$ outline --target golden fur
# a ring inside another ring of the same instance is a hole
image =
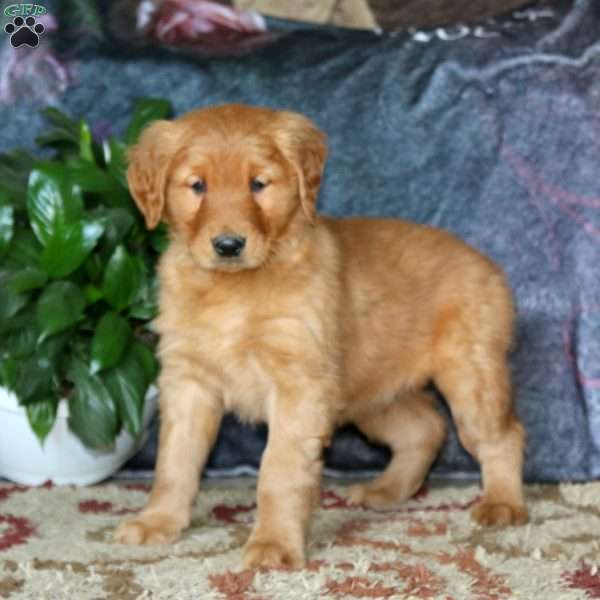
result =
[[[315,204],[326,155],[325,136],[307,119],[294,113],[230,104],[196,111],[171,122],[159,121],[146,129],[131,153],[128,177],[131,191],[150,228],[165,218],[170,226],[171,242],[160,263],[160,379],[162,423],[155,483],[147,509],[118,528],[117,539],[129,543],[173,542],[188,525],[201,471],[216,436],[223,412],[234,411],[245,420],[269,422],[269,438],[259,471],[257,519],[243,556],[246,566],[303,565],[304,540],[312,506],[317,502],[322,450],[337,425],[352,421],[373,440],[390,445],[394,455],[386,471],[372,483],[353,487],[350,498],[359,503],[380,504],[400,502],[416,493],[443,441],[446,427],[424,387],[433,381],[447,399],[464,446],[482,465],[483,497],[471,514],[481,525],[523,523],[527,517],[521,483],[524,432],[513,412],[507,356],[512,333],[513,307],[505,276],[492,262],[447,232],[398,220],[334,219],[315,214]],[[221,233],[245,236],[247,244],[239,258],[218,257],[211,241]]]

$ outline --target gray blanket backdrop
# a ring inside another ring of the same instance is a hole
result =
[[[576,480],[600,477],[600,41],[600,3],[594,0],[564,3],[564,10],[534,10],[479,27],[379,36],[369,33],[322,29],[290,31],[275,43],[246,57],[207,59],[163,49],[141,50],[116,44],[80,52],[76,57],[76,82],[56,103],[61,109],[118,133],[124,128],[134,97],[150,95],[170,98],[178,114],[195,107],[228,102],[246,102],[302,111],[328,133],[331,153],[320,198],[320,210],[335,215],[374,215],[405,218],[449,229],[495,259],[507,272],[519,305],[513,368],[517,408],[529,434],[525,476],[530,480]],[[266,438],[266,429],[243,426],[230,417],[225,423],[208,469],[213,473],[243,465],[257,467]],[[377,469],[386,465],[386,451],[369,446],[355,431],[340,432],[327,456],[328,467],[338,472]],[[33,145],[33,137],[44,126],[34,107],[25,102],[3,108],[0,149]],[[434,469],[437,475],[474,476],[478,467],[459,446],[453,431]],[[152,468],[156,447],[155,433],[142,453],[128,467]]]

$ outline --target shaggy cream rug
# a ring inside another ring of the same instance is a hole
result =
[[[344,487],[325,486],[320,509],[316,512],[308,548],[310,562],[304,570],[240,570],[241,550],[254,518],[254,490],[246,486],[227,488],[211,486],[199,494],[192,527],[177,545],[161,547],[124,547],[111,541],[114,526],[144,505],[149,491],[145,485],[103,485],[84,489],[51,487],[32,489],[0,483],[0,598],[47,600],[265,600],[385,598],[447,600],[499,600],[516,598],[531,600],[567,600],[600,598],[600,572],[596,564],[600,559],[600,483],[582,485],[532,486],[527,491],[532,519],[528,526],[489,531],[475,527],[469,519],[469,509],[479,493],[475,486],[434,486],[396,510],[368,510],[346,504]]]

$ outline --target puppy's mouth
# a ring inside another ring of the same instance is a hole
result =
[[[232,273],[257,269],[263,266],[267,260],[269,255],[269,245],[265,243],[260,243],[254,242],[236,255],[232,256],[221,256],[211,248],[207,248],[205,243],[188,245],[188,250],[191,257],[197,266],[205,270],[227,273]]]
[[[237,257],[223,258],[215,257],[212,262],[212,268],[218,271],[233,272],[251,268],[253,268],[248,266],[248,261],[243,257]]]

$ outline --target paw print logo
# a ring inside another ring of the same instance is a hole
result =
[[[19,16],[14,18],[12,23],[5,24],[5,32],[11,36],[10,39],[12,46],[16,48],[25,45],[29,46],[33,48],[37,47],[39,43],[39,36],[43,34],[45,29],[43,24],[37,23],[33,16],[29,16],[25,19]]]

